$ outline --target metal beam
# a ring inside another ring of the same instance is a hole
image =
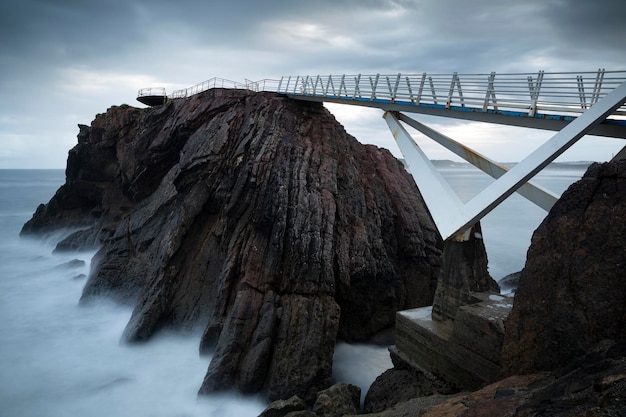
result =
[[[484,156],[470,148],[401,113],[392,113],[396,118],[416,129],[473,165],[492,177],[498,179],[510,169]],[[529,181],[520,187],[517,192],[544,210],[549,211],[558,199],[558,195],[544,188]]]
[[[522,116],[512,116],[505,114],[474,111],[466,107],[467,111],[447,110],[444,106],[434,107],[376,101],[348,99],[331,97],[291,94],[286,94],[287,98],[306,101],[325,102],[382,109],[384,111],[392,111],[422,114],[464,120],[475,121],[512,126],[539,129],[553,131],[559,131],[569,124],[570,120],[562,120],[551,118],[545,118]],[[626,126],[619,124],[602,123],[595,126],[588,134],[599,136],[626,139]]]
[[[556,134],[532,153],[465,204],[461,203],[454,192],[392,113],[386,112],[384,117],[406,160],[409,170],[413,175],[438,229],[443,239],[447,240],[456,237],[482,218],[586,134],[626,102],[626,81]]]
[[[408,170],[412,174],[420,192],[433,219],[438,229],[444,224],[451,222],[455,224],[461,223],[466,216],[463,216],[463,203],[454,191],[425,154],[414,141],[398,120],[392,113],[386,112],[383,117],[387,123],[404,157]]]
[[[573,121],[497,180],[464,205],[464,221],[459,224],[450,223],[440,229],[445,231],[442,235],[444,239],[454,236],[483,217],[513,193],[517,189],[549,164],[623,104],[626,100],[626,81]]]

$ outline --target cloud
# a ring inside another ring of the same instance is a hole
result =
[[[6,0],[0,3],[0,114],[0,133],[11,145],[23,138],[24,147],[15,147],[11,157],[0,155],[0,167],[49,165],[48,159],[64,161],[68,149],[75,141],[76,123],[87,123],[112,104],[134,103],[136,91],[141,87],[164,86],[170,89],[184,88],[216,76],[232,80],[279,78],[283,75],[420,73],[483,72],[587,71],[602,67],[612,70],[624,65],[622,39],[626,38],[624,8],[620,1],[606,0],[600,4],[579,0],[564,0],[548,2],[431,0],[286,0],[209,2],[198,0]],[[384,146],[397,153],[380,116],[349,108],[337,116],[358,139]],[[48,156],[41,160],[32,157],[33,136],[50,143]],[[457,123],[459,130],[475,128]],[[486,135],[498,133],[487,128]],[[16,162],[21,151],[23,162]]]

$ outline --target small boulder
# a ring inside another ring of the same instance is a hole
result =
[[[285,400],[277,400],[271,403],[258,417],[277,417],[294,416],[296,412],[306,411],[306,406],[304,401],[298,396],[295,395]]]
[[[325,417],[337,417],[349,414],[358,414],[360,409],[360,403],[361,389],[355,385],[344,383],[340,383],[334,385],[327,389],[318,392],[313,408],[313,410],[318,416]]]

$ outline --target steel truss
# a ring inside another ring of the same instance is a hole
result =
[[[586,134],[612,114],[626,102],[626,82],[624,82],[586,110],[519,163],[509,170],[446,136],[400,113],[389,111],[385,112],[384,117],[406,161],[408,169],[412,174],[443,240],[462,239],[467,230],[513,193],[517,191],[532,202],[547,210],[553,205],[557,198],[554,194],[530,182],[531,178],[553,161]],[[401,121],[413,127],[496,179],[492,184],[479,193],[467,203],[463,203],[402,125]]]

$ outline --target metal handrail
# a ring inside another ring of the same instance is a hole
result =
[[[282,76],[276,92],[286,94],[324,97],[363,101],[380,101],[421,106],[441,106],[447,108],[459,108],[478,109],[483,112],[521,111],[532,117],[539,114],[579,115],[613,90],[626,81],[626,71],[608,71],[600,69],[594,72],[549,72],[496,74],[495,72],[479,74],[423,74],[367,75],[360,74],[350,75]],[[626,105],[622,105],[613,115],[626,116]]]
[[[215,88],[236,89],[245,89],[258,92],[259,91],[276,91],[279,81],[277,80],[265,79],[257,81],[253,81],[247,80],[243,83],[221,78],[216,77],[187,88],[174,91],[167,97],[171,99],[184,98]],[[271,90],[267,87],[274,86]]]
[[[150,88],[143,88],[138,91],[138,97],[157,96],[166,96],[166,92],[165,88],[161,87],[152,87]]]

